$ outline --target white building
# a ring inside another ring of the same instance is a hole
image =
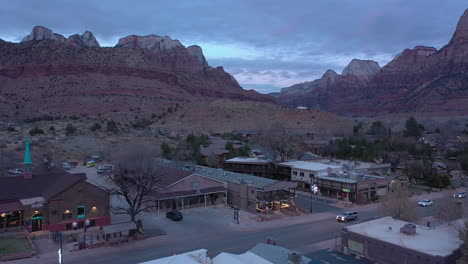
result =
[[[283,162],[278,164],[278,165],[292,168],[291,169],[291,180],[298,182],[299,187],[306,188],[306,189],[310,188],[311,181],[313,183],[313,178],[318,176],[319,174],[324,175],[340,170],[341,166],[325,164],[316,162],[302,161],[290,161],[288,162]]]

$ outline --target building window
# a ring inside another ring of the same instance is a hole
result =
[[[200,182],[198,181],[192,181],[191,184],[192,187],[199,187],[200,186]]]
[[[303,177],[304,177],[304,172],[300,172],[300,176]]]
[[[308,175],[312,178],[315,176],[313,175],[315,174],[311,173]]]
[[[297,171],[293,171],[293,173],[292,171],[293,175],[297,176]]]
[[[85,218],[85,206],[78,206],[77,209],[77,217],[78,219],[82,219]]]

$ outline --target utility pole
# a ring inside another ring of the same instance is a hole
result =
[[[313,209],[313,201],[312,203],[313,195],[313,189],[312,180],[311,178],[310,187],[310,213],[312,213]]]

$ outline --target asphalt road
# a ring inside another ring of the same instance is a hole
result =
[[[93,256],[81,261],[67,261],[67,263],[78,264],[94,264],[111,263],[115,264],[126,263],[138,263],[172,255],[173,252],[181,253],[203,248],[208,250],[210,256],[213,257],[222,252],[226,252],[238,254],[243,253],[253,247],[258,243],[265,242],[268,237],[276,239],[279,245],[290,249],[299,251],[307,255],[311,253],[310,245],[327,240],[332,240],[337,234],[338,238],[343,227],[350,224],[354,224],[354,222],[344,223],[337,223],[333,217],[329,219],[303,224],[297,224],[274,229],[269,229],[238,231],[228,231],[212,233],[208,233],[175,237],[169,234],[167,239],[163,239],[150,247],[136,249],[132,250],[130,247],[123,247],[121,252],[104,254]],[[313,201],[313,210],[315,213],[322,212],[334,212],[338,213],[345,210],[340,208],[334,207],[325,201]],[[359,213],[359,219],[364,219],[370,217],[374,217],[379,215],[378,208],[371,211]],[[417,208],[419,214],[423,217],[432,215],[434,211],[433,207],[427,207],[425,208]],[[297,200],[299,207],[310,208],[310,197],[301,197]]]
[[[327,240],[334,239],[335,233],[339,236],[340,229],[348,224],[336,222],[333,218],[312,223],[292,225],[276,229],[253,231],[234,231],[212,234],[201,238],[191,239],[177,238],[173,241],[162,243],[149,248],[139,249],[129,252],[115,253],[93,257],[83,261],[69,262],[75,264],[94,264],[111,263],[115,264],[126,263],[138,263],[168,256],[175,252],[185,252],[203,248],[208,250],[210,256],[213,257],[222,252],[226,252],[238,254],[243,253],[259,243],[265,242],[267,237],[271,237],[277,240],[280,246],[283,245],[288,248],[301,251],[306,254],[310,253],[300,249],[306,249],[308,245]],[[361,218],[375,215],[374,211],[360,215]]]

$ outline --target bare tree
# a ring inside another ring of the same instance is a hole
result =
[[[214,168],[219,167],[219,162],[216,156],[217,155],[211,154],[213,155],[210,155],[205,158],[206,162],[209,167],[213,167]]]
[[[271,158],[273,163],[279,161],[283,162],[294,156],[301,156],[305,153],[301,138],[298,136],[291,135],[283,125],[279,123],[275,123],[268,129],[264,130],[258,135],[257,135],[252,139],[253,143],[259,146],[264,149]]]
[[[154,162],[155,158],[159,156],[156,149],[150,149],[148,145],[133,143],[132,145],[122,148],[122,150],[113,155],[112,159],[115,163],[115,168],[113,173],[106,173],[107,185],[102,187],[109,191],[113,195],[121,196],[125,201],[127,205],[111,205],[112,212],[116,214],[129,214],[131,221],[135,221],[136,216],[142,212],[150,208],[155,207],[154,200],[151,199],[151,195],[156,191],[160,180],[161,172]]]
[[[453,196],[451,192],[444,192],[443,198],[435,204],[435,217],[441,220],[449,223],[455,220],[460,219],[463,215],[463,208],[462,203],[460,200]]]
[[[389,191],[386,195],[382,197],[381,206],[381,214],[384,216],[390,216],[396,219],[412,222],[416,221],[420,218],[415,209],[416,209],[417,205],[410,200],[410,194],[406,186],[402,186],[398,181],[394,186],[393,190]]]

